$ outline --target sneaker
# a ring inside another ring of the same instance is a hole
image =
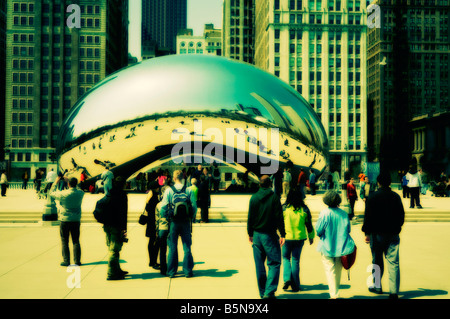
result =
[[[284,290],[288,290],[291,285],[291,283],[292,282],[289,281],[285,282],[282,289]]]
[[[67,267],[71,264],[68,262],[61,262],[61,264],[60,265],[64,267]]]

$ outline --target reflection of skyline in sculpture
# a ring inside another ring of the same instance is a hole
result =
[[[279,154],[264,154],[269,145],[263,145],[258,137],[247,138],[247,142],[242,151],[249,156],[254,153],[269,160],[276,160],[283,166],[289,158],[297,167],[309,167],[314,160],[302,157],[305,150],[320,157],[320,166],[317,160],[312,168],[320,172],[325,168],[328,149],[327,137],[320,122],[312,109],[304,99],[288,85],[272,75],[247,64],[219,57],[203,56],[167,56],[146,61],[120,71],[101,82],[79,100],[70,113],[61,130],[58,147],[59,163],[62,169],[75,169],[68,159],[74,158],[78,165],[89,169],[91,176],[96,176],[101,169],[92,165],[93,158],[116,163],[116,168],[128,176],[164,156],[178,142],[171,139],[171,133],[181,128],[189,129],[192,137],[201,137],[206,130],[216,128],[226,137],[226,128],[256,129],[263,128],[279,128]],[[203,132],[194,132],[194,126],[197,119],[202,119]],[[203,136],[203,146],[214,142],[211,137]],[[287,138],[290,142],[288,147],[283,143]],[[274,155],[282,155],[277,160]]]

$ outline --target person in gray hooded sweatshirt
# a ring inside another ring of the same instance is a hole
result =
[[[249,240],[252,244],[258,285],[260,297],[264,299],[275,298],[275,293],[277,289],[280,275],[281,257],[281,248],[284,244],[285,240],[285,231],[282,207],[280,201],[280,197],[271,190],[271,181],[269,176],[265,175],[260,178],[260,189],[250,198],[247,228]],[[267,275],[264,263],[267,259],[268,273]],[[276,234],[278,229],[280,237]]]

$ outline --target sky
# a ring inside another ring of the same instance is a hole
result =
[[[202,35],[203,33],[204,25],[208,23],[213,23],[216,28],[222,28],[222,10],[223,0],[187,0],[188,6],[187,11],[188,9],[187,28],[193,29],[194,35]],[[129,19],[130,23],[129,28],[129,51],[131,55],[140,59],[141,55],[141,43],[140,39],[141,35],[141,0],[129,0]]]

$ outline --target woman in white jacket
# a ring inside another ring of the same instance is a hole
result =
[[[420,175],[416,168],[415,169],[414,165],[410,165],[408,173],[407,172],[406,177],[408,181],[407,187],[409,188],[410,196],[410,208],[414,208],[415,204],[417,208],[421,209],[422,207],[420,203],[420,192],[422,185],[422,183]]]

